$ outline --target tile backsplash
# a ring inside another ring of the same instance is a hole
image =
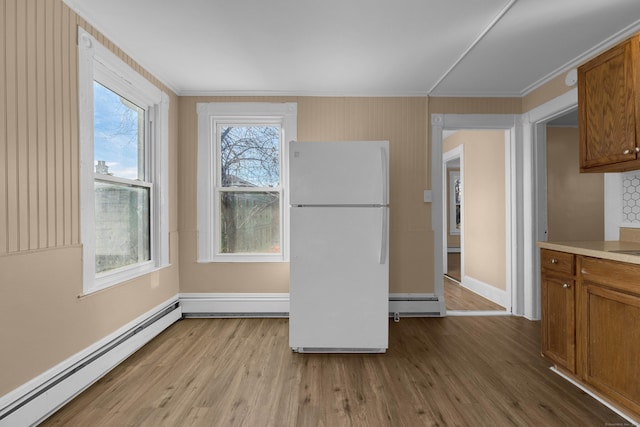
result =
[[[622,181],[622,209],[623,223],[640,225],[640,172],[636,171],[623,174]]]

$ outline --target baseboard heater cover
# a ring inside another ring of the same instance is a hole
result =
[[[183,318],[289,318],[289,312],[190,312],[188,313],[183,313]]]
[[[33,384],[28,383],[29,389],[0,408],[0,426],[36,425],[41,422],[109,372],[124,360],[172,324],[182,317],[180,305],[178,299],[143,320],[127,329],[59,372],[47,379],[40,382],[36,379]]]
[[[443,299],[438,296],[433,294],[390,294],[389,299],[389,317],[440,317],[445,315],[446,311]]]
[[[179,295],[183,316],[187,318],[191,317],[204,318],[237,318],[252,317],[263,318],[267,317],[276,318],[287,318],[289,314],[289,293],[185,293]],[[445,315],[446,311],[443,298],[433,294],[401,293],[390,293],[389,298],[389,307],[388,311],[392,317],[397,313],[405,317],[440,317]],[[341,298],[338,294],[335,298]]]

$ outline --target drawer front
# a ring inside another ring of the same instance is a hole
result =
[[[562,252],[545,249],[541,249],[541,268],[548,272],[554,272],[567,274],[573,276],[575,273],[575,257],[573,254]]]
[[[585,282],[593,282],[605,285],[626,292],[640,295],[640,265],[588,257],[581,257],[581,269],[580,273],[582,278]]]

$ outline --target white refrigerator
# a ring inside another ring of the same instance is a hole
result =
[[[292,142],[289,147],[290,193],[290,314],[289,320],[290,346],[295,352],[312,352],[383,353],[388,347],[389,206],[389,141],[323,142]]]

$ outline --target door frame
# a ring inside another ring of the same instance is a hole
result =
[[[443,189],[447,182],[443,183],[443,154],[442,150],[443,132],[447,130],[460,130],[465,129],[474,130],[504,130],[508,136],[505,146],[505,196],[506,214],[505,218],[506,228],[506,288],[508,305],[507,312],[517,312],[523,311],[518,303],[519,283],[516,279],[520,271],[512,262],[520,256],[513,251],[518,251],[518,233],[515,228],[517,224],[517,204],[512,202],[517,195],[518,184],[522,181],[516,155],[519,141],[521,140],[521,127],[517,125],[519,121],[519,116],[511,114],[504,115],[464,114],[431,114],[432,196],[432,226],[434,233],[434,291],[438,298],[444,300],[444,284],[443,259],[445,248],[444,235],[444,200]]]
[[[536,241],[546,241],[548,224],[547,215],[547,200],[546,129],[548,122],[576,108],[578,101],[577,88],[573,88],[565,93],[523,114],[523,141],[525,157],[531,159],[523,164],[527,170],[525,174],[525,193],[525,222],[528,224],[524,235],[525,239],[524,244],[525,251],[524,266],[526,273],[524,277],[524,293],[529,296],[529,304],[526,304],[524,314],[526,318],[540,319],[540,253],[536,245]]]

